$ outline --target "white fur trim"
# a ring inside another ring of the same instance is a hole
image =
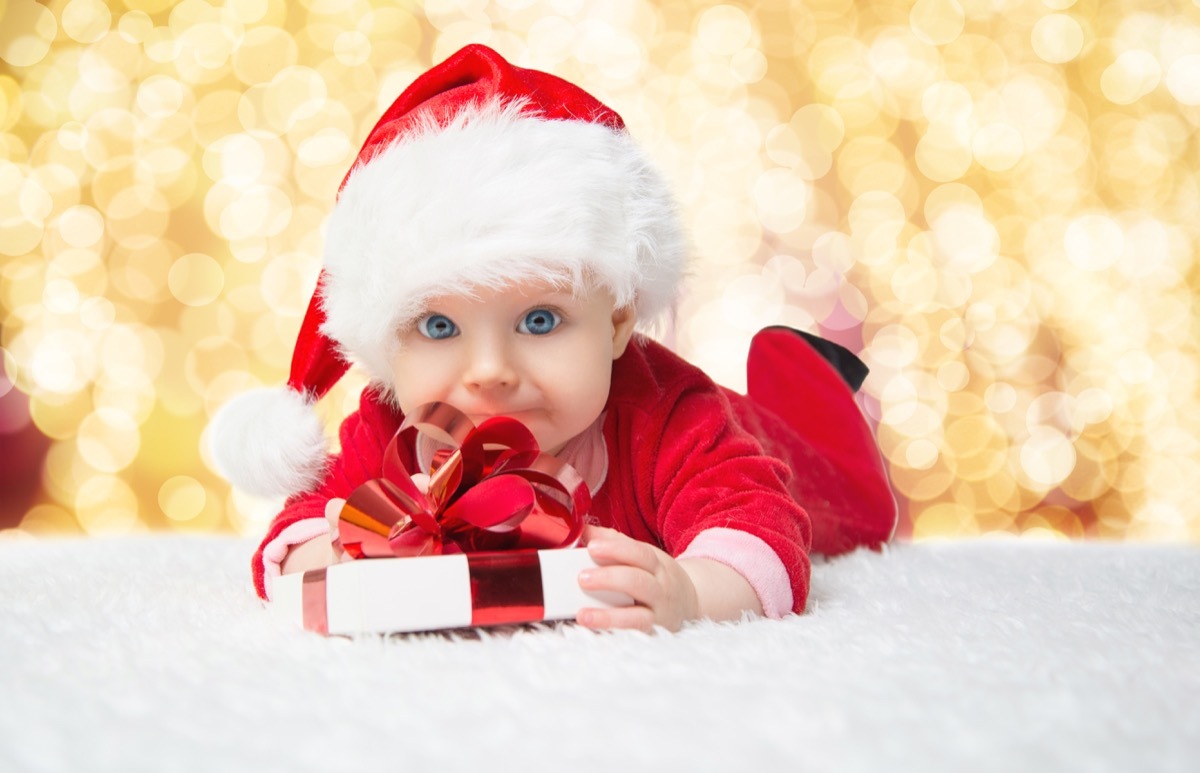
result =
[[[390,382],[389,363],[398,330],[418,317],[429,297],[502,286],[514,281],[553,278],[578,288],[588,276],[613,292],[619,304],[635,303],[640,325],[649,325],[673,304],[685,267],[685,246],[675,207],[665,181],[626,132],[582,121],[549,120],[522,114],[520,103],[468,109],[444,126],[430,123],[386,148],[351,172],[329,222],[325,253],[324,334],[337,342],[346,358],[361,364],[375,382]]]
[[[327,459],[327,446],[321,421],[305,397],[289,388],[255,390],[237,396],[224,405],[213,418],[210,449],[218,471],[235,486],[249,493],[265,496],[291,495],[313,489],[319,481]]]

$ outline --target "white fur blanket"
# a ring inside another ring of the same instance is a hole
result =
[[[1032,770],[1191,771],[1200,757],[1200,549],[1181,547],[988,541],[894,546],[882,554],[862,552],[815,566],[809,613],[779,621],[753,620],[734,625],[696,624],[675,635],[594,634],[571,625],[517,628],[483,635],[425,635],[332,639],[282,627],[261,609],[249,587],[247,563],[253,545],[243,539],[158,537],[140,539],[0,542],[0,770],[323,770]]]

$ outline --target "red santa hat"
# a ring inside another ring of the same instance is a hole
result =
[[[390,363],[401,327],[417,318],[430,297],[546,277],[577,287],[591,281],[612,291],[619,305],[633,304],[642,325],[651,322],[672,305],[683,273],[685,249],[673,201],[665,182],[629,136],[620,116],[583,90],[551,74],[513,66],[489,48],[471,44],[415,80],[386,111],[368,136],[344,181],[328,224],[323,268],[299,332],[287,388],[259,390],[236,397],[214,416],[212,452],[219,471],[241,489],[263,495],[291,495],[316,487],[328,454],[322,425],[312,407],[354,363],[364,368],[372,382],[390,389]]]

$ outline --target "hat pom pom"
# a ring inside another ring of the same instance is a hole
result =
[[[314,489],[321,479],[327,457],[327,447],[321,421],[303,394],[289,388],[255,390],[237,396],[220,408],[212,420],[210,449],[218,472],[240,490],[262,496],[288,496]]]

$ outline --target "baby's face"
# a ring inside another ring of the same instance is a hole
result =
[[[604,408],[609,393],[613,360],[622,354],[632,334],[635,318],[631,308],[615,309],[613,295],[599,288],[577,297],[571,291],[543,282],[525,282],[497,290],[479,290],[475,297],[449,295],[430,299],[424,316],[400,334],[400,348],[391,360],[394,393],[405,414],[424,402],[443,401],[465,413],[477,424],[497,414],[516,418],[528,426],[543,450],[555,454],[569,440],[588,428]]]

